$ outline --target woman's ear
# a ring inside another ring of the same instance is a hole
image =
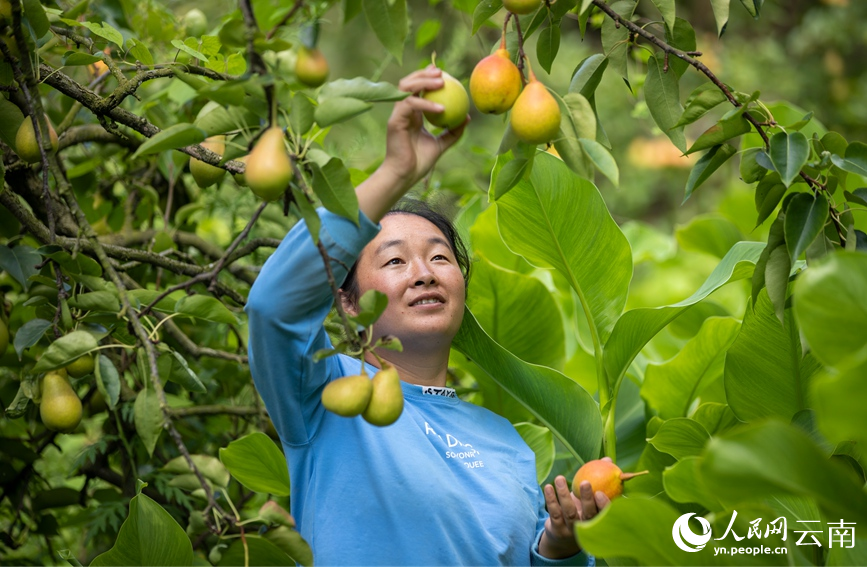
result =
[[[344,311],[348,314],[352,316],[357,316],[357,307],[351,303],[346,293],[345,293],[341,287],[338,291],[341,299],[341,304]]]

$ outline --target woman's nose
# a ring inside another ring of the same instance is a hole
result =
[[[433,272],[426,263],[420,262],[416,275],[416,280],[415,285],[430,285],[436,282],[436,279]]]

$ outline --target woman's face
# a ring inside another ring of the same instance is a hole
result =
[[[356,273],[360,297],[366,290],[375,289],[387,295],[389,305],[373,327],[374,339],[387,334],[397,336],[405,349],[433,349],[448,346],[460,327],[464,311],[465,299],[464,279],[455,257],[445,236],[432,222],[413,214],[390,214],[381,219],[382,230],[363,250],[357,265]],[[425,295],[433,295],[437,301],[432,304],[417,304]]]

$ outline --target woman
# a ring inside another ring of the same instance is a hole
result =
[[[405,192],[430,171],[441,154],[461,137],[463,126],[435,138],[423,129],[422,111],[442,112],[441,106],[412,95],[396,104],[388,124],[387,153],[382,165],[356,189],[361,213],[358,225],[322,209],[320,238],[331,258],[335,281],[342,282],[353,266],[341,292],[343,304],[349,313],[356,313],[356,301],[365,290],[376,289],[388,295],[388,307],[374,326],[375,339],[386,334],[399,337],[404,351],[381,350],[377,354],[398,369],[405,400],[404,412],[395,424],[380,429],[359,418],[344,418],[324,410],[319,397],[329,380],[361,373],[361,361],[339,354],[313,364],[311,354],[332,345],[322,325],[333,300],[319,254],[303,222],[296,224],[266,263],[249,296],[250,362],[255,381],[283,443],[292,480],[291,507],[301,533],[311,545],[317,565],[530,565],[593,565],[595,560],[579,549],[573,533],[573,522],[591,518],[609,502],[602,493],[592,494],[588,483],[582,483],[580,501],[571,494],[562,475],[541,491],[536,483],[534,454],[508,421],[481,407],[461,401],[446,384],[450,343],[460,327],[464,310],[468,264],[465,252],[449,221],[422,207],[388,214]],[[415,93],[442,87],[441,71],[430,66],[401,80],[400,89]],[[364,366],[371,373],[379,369],[379,360],[368,354]]]

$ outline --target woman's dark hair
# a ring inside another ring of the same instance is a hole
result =
[[[470,260],[467,249],[453,223],[450,219],[426,202],[411,198],[403,198],[394,205],[384,216],[396,214],[413,214],[428,220],[440,230],[448,241],[464,278],[466,292],[468,288],[470,277]],[[347,299],[353,306],[357,305],[360,290],[357,282],[356,271],[358,262],[357,259],[350,269],[341,287],[345,293]]]

